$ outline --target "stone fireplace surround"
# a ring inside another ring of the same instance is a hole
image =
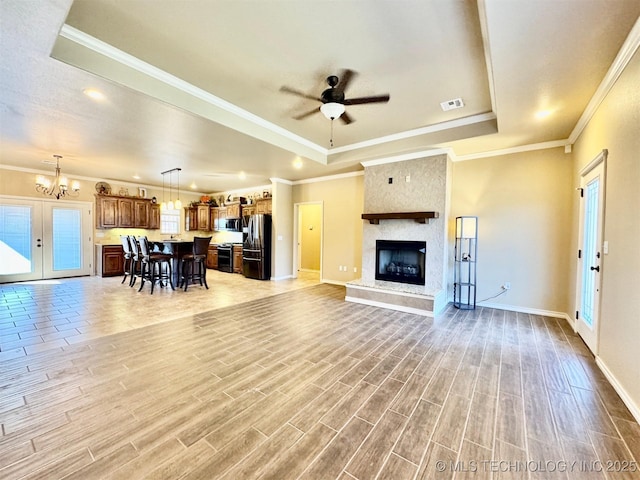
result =
[[[362,275],[360,279],[347,283],[345,300],[430,316],[442,310],[446,304],[446,279],[447,237],[446,220],[448,216],[450,168],[450,161],[445,153],[432,156],[402,161],[380,161],[364,162],[364,214],[385,214],[395,212],[435,212],[439,218],[432,218],[422,223],[410,218],[392,218],[381,220],[376,224],[363,219]],[[375,279],[376,257],[376,240],[426,241],[426,259],[425,286],[384,281]]]

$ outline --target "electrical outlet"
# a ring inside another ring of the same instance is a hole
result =
[[[506,282],[502,285],[502,289],[505,290],[510,290],[511,286],[510,282]]]

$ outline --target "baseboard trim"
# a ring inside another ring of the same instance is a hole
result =
[[[368,299],[362,299],[357,297],[345,296],[345,301],[383,308],[424,316],[433,317],[434,313],[430,311],[426,310],[403,306],[381,302],[376,301]]]
[[[638,423],[640,423],[640,406],[636,405],[632,398],[618,381],[614,374],[609,369],[601,358],[597,356],[596,359],[596,363],[609,382],[613,387]]]
[[[521,313],[526,313],[557,318],[562,318],[566,319],[570,321],[570,317],[566,313],[533,308],[502,304],[498,303],[483,302],[476,304],[479,306],[497,309],[502,310],[513,311]]]
[[[289,279],[293,278],[293,275],[289,274],[290,275],[287,275],[275,277],[272,276],[270,279],[272,281],[277,281]]]
[[[334,284],[332,285],[346,286],[346,282],[343,282],[335,280],[326,279],[322,278],[320,281],[321,283]]]

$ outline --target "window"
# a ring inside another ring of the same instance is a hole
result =
[[[160,234],[180,234],[180,210],[165,210],[161,211],[160,222]]]

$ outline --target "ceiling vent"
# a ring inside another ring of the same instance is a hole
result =
[[[455,99],[450,100],[443,102],[440,103],[440,104],[443,111],[447,111],[464,107],[463,99],[459,98]]]

